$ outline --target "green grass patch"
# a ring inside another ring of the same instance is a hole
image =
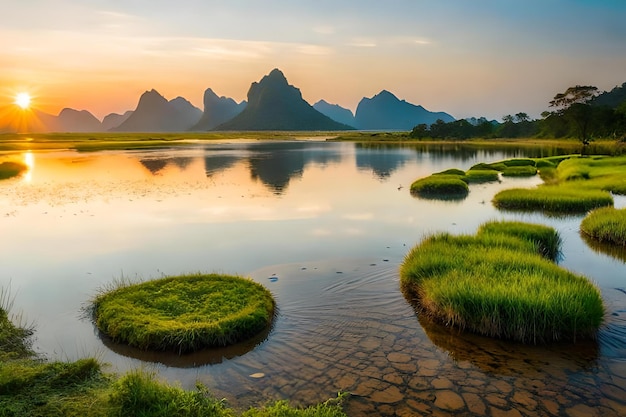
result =
[[[540,255],[541,247],[533,240],[545,233],[534,226],[525,231],[522,224],[505,224],[484,225],[476,236],[455,236],[445,233],[429,236],[408,253],[401,267],[401,286],[404,294],[420,313],[445,324],[488,336],[514,340],[526,343],[537,343],[595,337],[604,315],[604,309],[599,290],[586,278],[573,274]]]
[[[614,204],[611,193],[626,195],[626,156],[614,157],[602,156],[580,157],[569,156],[560,160],[556,168],[547,167],[540,170],[540,174],[545,183],[533,189],[513,189],[501,191],[494,196],[493,203],[498,208],[510,210],[536,210],[560,213],[582,213],[601,207],[610,206]]]
[[[551,227],[543,225],[512,221],[491,221],[485,223],[479,227],[477,234],[482,237],[487,234],[498,234],[520,238],[525,242],[529,242],[534,245],[532,250],[547,259],[553,261],[558,260],[561,255],[560,248],[562,243],[562,239],[557,231]]]
[[[0,162],[0,180],[11,178],[19,175],[24,172],[28,169],[27,165],[18,162],[10,161]]]
[[[180,352],[188,352],[210,347],[224,346],[242,341],[255,335],[269,326],[273,318],[275,305],[271,293],[263,286],[248,279],[232,276],[212,274],[192,274],[149,281],[137,284],[122,284],[116,289],[98,295],[92,302],[94,322],[101,331],[115,341],[146,350],[168,350]]]
[[[537,174],[537,169],[535,166],[523,165],[518,166],[513,166],[507,167],[502,171],[502,175],[509,177],[526,177],[533,176]]]
[[[598,190],[587,190],[574,187],[568,187],[556,185],[545,185],[532,189],[510,189],[501,191],[494,196],[492,202],[498,209],[529,211],[539,210],[551,213],[583,213],[596,208],[600,207],[613,205],[613,199],[609,192]]]
[[[461,179],[462,177],[458,175],[435,174],[433,175],[417,180],[411,184],[410,191],[412,195],[426,198],[443,199],[462,199],[466,197],[469,192],[469,188],[466,182]]]
[[[581,221],[580,230],[586,235],[600,242],[610,243],[616,245],[626,246],[626,209],[617,209],[610,207],[604,207],[592,211]]]
[[[487,169],[483,170],[479,169],[471,169],[466,172],[463,178],[468,184],[480,183],[493,182],[499,180],[499,176],[498,171]]]

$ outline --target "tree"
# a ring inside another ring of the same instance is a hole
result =
[[[573,124],[577,136],[583,144],[583,154],[585,148],[589,143],[589,129],[592,118],[592,109],[589,103],[598,93],[598,88],[594,86],[585,86],[578,85],[568,88],[564,93],[558,93],[549,104],[550,107],[556,108],[556,114],[560,115]]]
[[[515,118],[511,115],[506,115],[502,117],[503,122],[506,123],[513,123],[514,119]]]
[[[529,115],[526,113],[522,112],[515,114],[515,120],[516,118],[517,122],[522,123],[528,122],[530,119]]]

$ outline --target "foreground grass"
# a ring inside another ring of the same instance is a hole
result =
[[[588,236],[600,242],[604,242],[616,245],[626,246],[626,209],[617,209],[610,207],[595,209],[587,215],[581,223],[580,230]]]
[[[347,395],[341,393],[338,398],[306,408],[291,407],[286,401],[279,401],[261,408],[252,408],[239,414],[222,400],[214,398],[203,385],[197,385],[196,390],[189,391],[158,381],[153,373],[140,370],[132,371],[120,378],[104,373],[98,361],[92,358],[81,359],[73,362],[49,362],[38,358],[29,350],[29,338],[32,332],[14,325],[9,319],[6,308],[0,306],[0,417],[120,417],[124,416],[143,417],[230,417],[238,416],[273,417],[345,417],[341,404]],[[6,298],[2,298],[3,305]]]
[[[274,316],[274,301],[270,292],[263,286],[250,280],[239,277],[213,274],[193,274],[174,277],[169,277],[137,284],[124,284],[111,291],[104,292],[93,299],[93,315],[95,323],[102,332],[116,341],[147,350],[168,350],[187,352],[209,347],[224,346],[252,337],[269,326]]]
[[[561,268],[546,258],[554,258],[559,239],[555,232],[544,226],[505,222],[500,224],[486,224],[473,236],[455,236],[445,233],[433,235],[425,239],[408,253],[401,267],[401,286],[404,294],[420,313],[445,324],[488,336],[514,340],[526,343],[538,343],[594,337],[603,319],[604,309],[599,290],[585,278]]]

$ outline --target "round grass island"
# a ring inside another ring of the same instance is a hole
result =
[[[553,260],[557,257],[560,240],[556,231],[550,227],[519,222],[488,222],[480,227],[476,235],[452,235],[448,233],[436,234],[426,238],[408,253],[400,269],[402,292],[418,313],[444,324],[487,336],[534,344],[590,338],[595,338],[604,317],[604,306],[598,289],[587,279],[558,266]]]
[[[100,331],[117,343],[123,343],[144,350],[191,352],[206,348],[227,346],[250,338],[268,327],[274,318],[275,303],[271,293],[263,286],[249,279],[235,276],[212,274],[194,274],[168,277],[136,284],[122,284],[95,297],[92,303],[93,320]]]

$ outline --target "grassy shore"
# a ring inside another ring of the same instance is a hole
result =
[[[278,401],[263,407],[238,412],[223,400],[213,397],[203,385],[198,384],[195,390],[188,391],[158,380],[154,374],[146,371],[136,370],[120,377],[104,373],[100,364],[95,358],[86,358],[71,362],[47,361],[36,356],[30,349],[32,330],[15,325],[11,320],[8,313],[6,293],[0,290],[0,351],[0,417],[117,417],[122,416],[145,417],[233,417],[237,416],[252,417],[346,417],[341,404],[347,395],[341,394],[335,399],[305,408],[292,407],[285,401]]]
[[[527,343],[538,343],[595,337],[604,315],[604,309],[599,290],[585,278],[565,270],[546,258],[554,258],[559,240],[554,231],[546,226],[504,222],[484,224],[474,236],[454,236],[447,233],[436,234],[426,238],[408,253],[401,267],[401,288],[406,297],[420,313],[442,323],[487,336],[509,339]]]
[[[255,335],[268,327],[273,319],[275,305],[271,293],[260,284],[241,277],[212,274],[192,274],[159,279],[136,284],[122,283],[112,290],[101,293],[92,301],[94,322],[101,331],[115,341],[146,350],[188,352],[210,347],[224,346],[242,341]]]

